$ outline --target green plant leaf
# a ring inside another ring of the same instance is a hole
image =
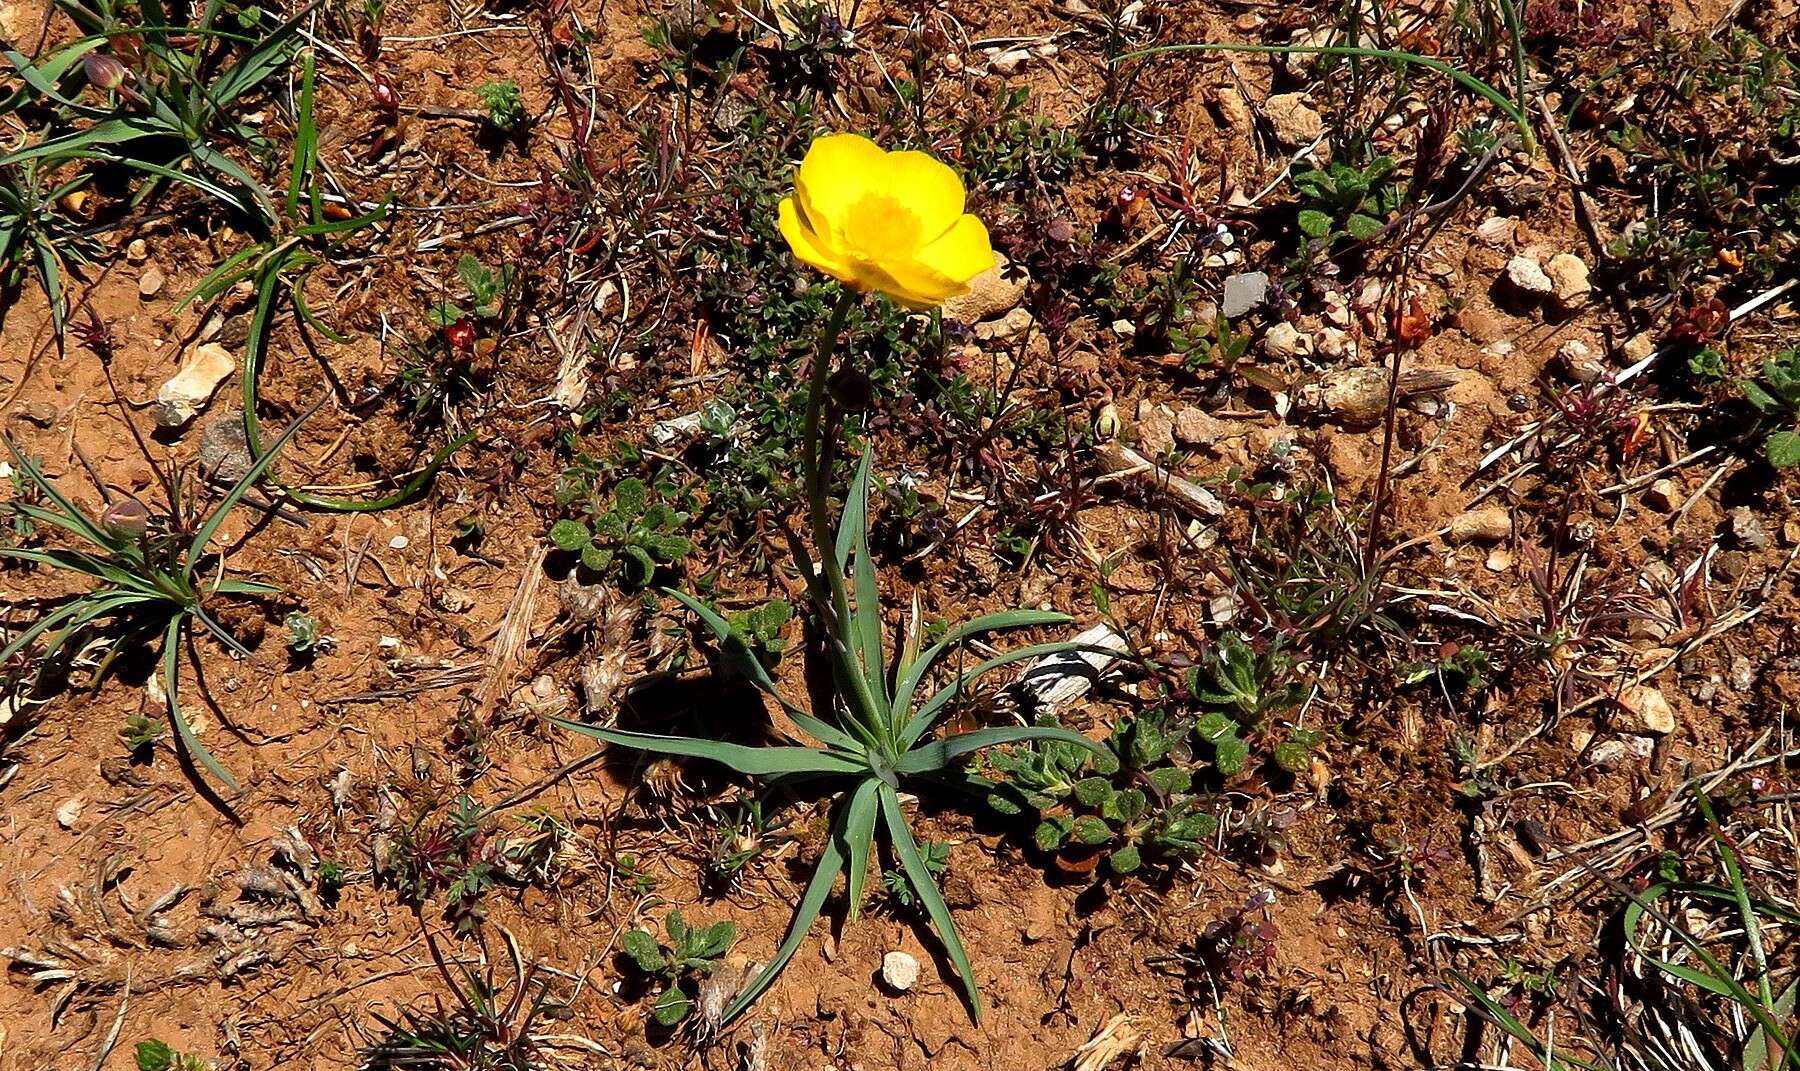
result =
[[[727,920],[715,923],[701,930],[693,932],[689,958],[696,960],[713,960],[727,953],[736,940],[737,930],[733,922]]]
[[[844,848],[848,807],[841,806],[833,835],[826,840],[818,863],[797,907],[786,936],[774,955],[749,984],[743,988],[721,1015],[721,1026],[737,1018],[775,981],[809,933],[845,864]]]
[[[1047,656],[1078,651],[1098,652],[1117,658],[1117,651],[1107,647],[1074,641],[1062,641],[1023,647],[988,659],[958,677],[922,704],[907,723],[899,739],[901,749],[911,748],[933,724],[938,713],[972,683],[990,671],[1005,665]]]
[[[659,974],[667,964],[656,939],[648,932],[640,929],[634,929],[626,933],[623,939],[623,946],[627,955],[638,968],[648,974]]]
[[[905,774],[927,773],[943,769],[959,756],[988,747],[1032,740],[1054,740],[1084,748],[1096,754],[1104,753],[1104,746],[1078,733],[1055,726],[1011,726],[970,731],[915,747],[904,754],[895,765],[896,771]]]
[[[1075,786],[1073,793],[1076,800],[1084,806],[1097,809],[1112,793],[1112,783],[1105,777],[1094,776],[1082,779]]]
[[[1297,223],[1302,233],[1312,238],[1322,240],[1330,234],[1333,224],[1331,217],[1324,212],[1314,209],[1300,210],[1297,216]]]
[[[670,911],[664,922],[664,927],[669,938],[671,947],[676,950],[676,957],[686,959],[691,953],[688,949],[690,930],[679,911]]]
[[[876,788],[881,782],[871,776],[860,782],[850,795],[845,808],[842,850],[848,861],[847,883],[848,917],[853,922],[860,917],[872,852],[878,805]]]
[[[1362,213],[1354,213],[1346,220],[1346,231],[1356,240],[1363,241],[1371,238],[1380,232],[1384,225],[1381,220]]]
[[[178,652],[185,615],[177,614],[166,627],[163,639],[162,664],[163,682],[169,717],[185,750],[234,792],[241,790],[238,782],[198,739],[180,709],[177,695],[178,673]]]
[[[893,709],[903,711],[909,708],[914,694],[925,675],[946,650],[982,633],[1016,628],[1067,624],[1073,620],[1068,614],[1031,610],[1013,610],[981,616],[954,627],[938,642],[909,664],[902,667],[894,692]]]
[[[273,463],[278,453],[295,435],[304,421],[310,417],[324,401],[324,397],[296,417],[269,447],[232,486],[200,527],[188,549],[182,575],[183,583],[191,583],[193,574],[201,560],[205,557],[207,545],[228,514]]]
[[[1065,817],[1042,820],[1034,831],[1034,842],[1041,851],[1050,852],[1059,849],[1069,838],[1072,823]]]
[[[1108,865],[1112,872],[1118,875],[1125,875],[1134,872],[1140,868],[1142,863],[1141,850],[1136,844],[1124,846],[1110,853],[1107,858]]]
[[[551,722],[561,728],[593,737],[616,746],[657,753],[708,759],[750,776],[825,776],[867,774],[867,763],[834,751],[792,746],[749,746],[711,740],[620,731],[552,717]]]
[[[657,1023],[666,1027],[673,1026],[682,1021],[691,1011],[692,1002],[680,988],[672,986],[663,992],[653,1006],[652,1013]]]
[[[774,697],[800,728],[822,743],[852,754],[862,754],[864,746],[848,734],[806,712],[785,698],[758,658],[734,634],[728,621],[703,602],[677,589],[664,587],[663,592],[678,601],[697,616],[720,644],[721,648],[737,669],[766,693]]]
[[[1113,838],[1112,828],[1100,818],[1089,815],[1084,815],[1075,819],[1071,831],[1072,837],[1081,844],[1092,846],[1103,845]]]
[[[1765,441],[1765,453],[1771,465],[1778,469],[1790,468],[1800,464],[1800,433],[1792,430],[1784,430],[1771,433]]]
[[[961,981],[973,1017],[978,1024],[982,1017],[982,1005],[971,964],[953,916],[944,900],[911,832],[897,794],[892,786],[882,783],[879,788],[881,807],[890,838],[903,869],[918,899],[924,906]]]
[[[879,717],[885,721],[891,708],[883,659],[881,611],[875,571],[867,540],[867,513],[870,475],[874,447],[868,446],[863,452],[847,494],[836,540],[836,552],[841,569],[848,569],[852,576],[854,604],[851,610],[850,639],[869,693],[879,708]]]

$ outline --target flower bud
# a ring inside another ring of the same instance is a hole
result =
[[[96,87],[108,92],[119,89],[127,79],[128,71],[124,64],[111,55],[96,51],[90,51],[83,58],[84,72],[89,82]]]
[[[146,531],[150,513],[143,504],[134,498],[126,497],[111,503],[102,516],[102,523],[110,533],[119,537],[134,540],[142,539]]]

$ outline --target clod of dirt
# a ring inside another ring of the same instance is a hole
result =
[[[972,330],[976,338],[986,341],[1006,341],[1019,337],[1031,328],[1034,322],[1034,318],[1028,309],[1020,307],[1011,309],[998,319],[977,323]]]
[[[1465,512],[1452,519],[1447,527],[1446,538],[1451,544],[1484,543],[1498,542],[1508,537],[1512,529],[1511,515],[1507,509],[1495,506],[1476,509]]]
[[[1030,278],[1022,268],[1013,267],[1003,254],[997,253],[995,266],[971,280],[968,293],[947,300],[943,307],[943,316],[972,325],[981,321],[1003,315],[1021,303]]]
[[[1235,319],[1242,316],[1263,304],[1267,298],[1270,284],[1269,276],[1261,271],[1236,274],[1225,280],[1219,312],[1228,319]]]
[[[66,830],[72,829],[81,816],[85,805],[85,799],[79,796],[66,799],[57,805],[55,809],[55,819],[59,827]]]
[[[527,721],[535,721],[568,715],[574,704],[574,697],[551,676],[545,673],[514,692],[509,703],[509,713]]]
[[[41,428],[48,428],[54,424],[60,415],[58,408],[53,404],[40,400],[25,403],[19,410],[21,417],[29,423]]]
[[[1263,113],[1270,123],[1277,141],[1283,147],[1291,150],[1307,146],[1320,138],[1324,129],[1322,116],[1308,104],[1305,93],[1289,93],[1271,96],[1264,102]]]
[[[1215,447],[1222,441],[1239,433],[1229,424],[1196,407],[1185,407],[1174,416],[1174,437],[1181,445],[1191,447]]]
[[[1495,216],[1485,221],[1476,228],[1475,237],[1484,244],[1496,248],[1504,248],[1512,244],[1519,222],[1511,217]]]
[[[1389,395],[1389,368],[1372,365],[1329,372],[1318,381],[1301,387],[1298,398],[1302,407],[1354,427],[1371,427],[1379,423],[1385,414]],[[1416,366],[1401,369],[1397,393],[1401,399],[1444,390],[1461,383],[1467,373],[1460,369]]]
[[[903,951],[891,951],[884,956],[881,971],[882,980],[890,990],[900,993],[908,992],[916,985],[920,971],[920,965],[915,957]]]
[[[1658,689],[1647,685],[1633,685],[1622,690],[1618,698],[1619,705],[1638,720],[1644,730],[1655,735],[1666,735],[1673,732],[1677,726],[1674,712],[1664,696]]]
[[[1669,478],[1660,478],[1652,483],[1645,495],[1644,502],[1647,507],[1660,512],[1671,512],[1680,506],[1680,490],[1675,481]]]
[[[1505,270],[1505,278],[1509,286],[1520,295],[1538,298],[1547,297],[1555,292],[1554,284],[1542,265],[1532,257],[1520,255],[1510,258]]]
[[[1572,311],[1587,299],[1591,291],[1589,268],[1581,258],[1571,253],[1561,253],[1552,258],[1546,267],[1546,273],[1552,287],[1552,298],[1562,311]]]
[[[165,282],[165,275],[162,270],[154,265],[150,265],[140,276],[138,283],[138,289],[140,297],[147,300],[156,296],[162,288]]]
[[[1592,348],[1579,339],[1571,339],[1564,342],[1557,350],[1557,357],[1567,375],[1576,382],[1583,384],[1594,384],[1606,374],[1606,366],[1594,358]]]
[[[153,418],[161,428],[174,429],[186,426],[206,406],[221,383],[237,369],[237,361],[230,351],[216,343],[207,343],[197,347],[177,373],[159,388],[156,401],[151,409]]]
[[[1164,457],[1175,449],[1174,418],[1164,407],[1143,399],[1138,405],[1134,429],[1139,449],[1149,457]]]
[[[1313,338],[1290,323],[1282,322],[1271,327],[1264,336],[1263,344],[1265,355],[1278,360],[1286,360],[1305,356],[1313,350]]]
[[[1740,545],[1746,548],[1756,550],[1764,549],[1769,545],[1770,539],[1760,520],[1752,509],[1746,506],[1740,506],[1729,511],[1728,518],[1732,538]]]
[[[250,470],[254,463],[250,455],[243,425],[243,412],[238,409],[227,409],[204,426],[201,433],[199,454],[202,473],[221,480],[235,481],[241,478]]]

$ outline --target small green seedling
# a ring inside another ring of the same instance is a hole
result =
[[[549,539],[558,550],[578,554],[582,565],[597,574],[618,577],[633,589],[650,584],[661,568],[678,562],[692,551],[692,542],[679,531],[689,516],[660,501],[651,502],[649,490],[640,478],[630,477],[619,482],[614,488],[612,505],[603,512],[590,508],[591,525],[575,518],[558,521],[550,530]]]
[[[1384,155],[1376,157],[1361,169],[1338,161],[1326,167],[1297,171],[1291,180],[1308,205],[1298,212],[1297,223],[1303,234],[1328,246],[1345,237],[1358,241],[1369,239],[1382,229],[1385,217],[1400,206],[1401,189],[1388,180],[1395,167],[1393,159]]]
[[[749,610],[734,612],[727,618],[733,637],[758,655],[765,664],[772,665],[778,661],[787,644],[781,632],[793,616],[792,606],[784,600],[774,600]]]
[[[1788,349],[1765,361],[1760,379],[1739,381],[1746,400],[1768,421],[1782,425],[1767,435],[1764,445],[1765,454],[1774,468],[1785,469],[1800,465],[1800,431],[1794,426],[1800,423],[1800,349]]]
[[[508,135],[519,129],[525,122],[525,114],[518,85],[510,79],[488,81],[477,87],[476,92],[487,114],[488,123],[500,132]]]
[[[883,871],[883,883],[891,900],[901,908],[909,910],[919,906],[920,902],[913,890],[910,880],[902,870],[890,868]],[[947,872],[950,861],[950,845],[946,842],[929,840],[920,843],[921,859],[927,872],[935,879],[940,879]]]
[[[690,928],[679,911],[671,911],[663,924],[670,943],[661,945],[648,930],[634,929],[626,934],[623,941],[626,954],[633,964],[649,978],[660,980],[665,987],[653,1006],[652,1015],[661,1026],[671,1027],[682,1021],[692,1011],[694,994],[690,990],[696,977],[711,974],[736,940],[736,926],[728,920],[700,928]]]
[[[164,734],[164,724],[140,714],[127,715],[126,723],[119,734],[122,741],[133,756],[142,759],[147,759],[155,744]]]
[[[469,317],[492,320],[500,318],[505,308],[505,299],[515,276],[513,265],[501,265],[497,271],[485,267],[473,255],[465,254],[458,261],[457,269],[458,275],[470,294],[471,307],[466,309],[455,302],[445,300],[431,306],[428,312],[433,323],[440,327],[449,327]]]
[[[1305,691],[1298,682],[1285,680],[1291,663],[1277,642],[1271,643],[1259,652],[1237,631],[1226,631],[1201,663],[1188,671],[1188,687],[1204,705],[1219,707],[1241,724],[1253,729],[1259,727],[1267,715],[1297,705]]]
[[[321,633],[319,622],[312,615],[297,610],[289,613],[284,619],[284,628],[286,635],[286,646],[294,655],[302,657],[329,650],[334,644],[332,638]]]
[[[208,1071],[208,1064],[199,1057],[180,1053],[161,1040],[152,1039],[138,1043],[134,1051],[135,1065],[138,1071]]]

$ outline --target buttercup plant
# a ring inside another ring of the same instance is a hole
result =
[[[1054,740],[1100,752],[1102,747],[1080,734],[1056,726],[1006,726],[926,739],[947,708],[973,681],[999,666],[1085,646],[1066,642],[1034,645],[995,656],[966,671],[922,702],[916,700],[929,670],[948,650],[977,635],[999,629],[1068,623],[1067,614],[1022,609],[986,615],[953,628],[921,653],[918,629],[908,630],[890,668],[867,524],[872,451],[865,450],[855,470],[835,535],[830,524],[830,488],[837,417],[826,390],[849,309],[873,292],[911,309],[927,310],[967,290],[970,280],[996,263],[985,226],[965,209],[963,181],[949,167],[922,152],[889,152],[855,134],[834,134],[815,139],[799,168],[793,195],[779,204],[779,227],[797,258],[843,284],[812,365],[806,392],[801,446],[802,478],[817,566],[797,536],[790,541],[833,672],[838,697],[827,717],[814,716],[783,697],[739,631],[717,612],[680,591],[669,592],[701,618],[742,674],[774,697],[817,746],[748,746],[712,740],[621,731],[558,720],[559,725],[615,745],[715,761],[750,776],[791,781],[830,779],[843,781],[832,828],[785,937],[769,964],[725,1008],[722,1022],[739,1016],[775,981],[819,916],[841,873],[846,875],[849,918],[860,916],[879,822],[906,878],[942,940],[976,1018],[981,1014],[980,997],[963,942],[900,802],[901,783],[945,774],[959,758],[991,746],[1031,740]]]

